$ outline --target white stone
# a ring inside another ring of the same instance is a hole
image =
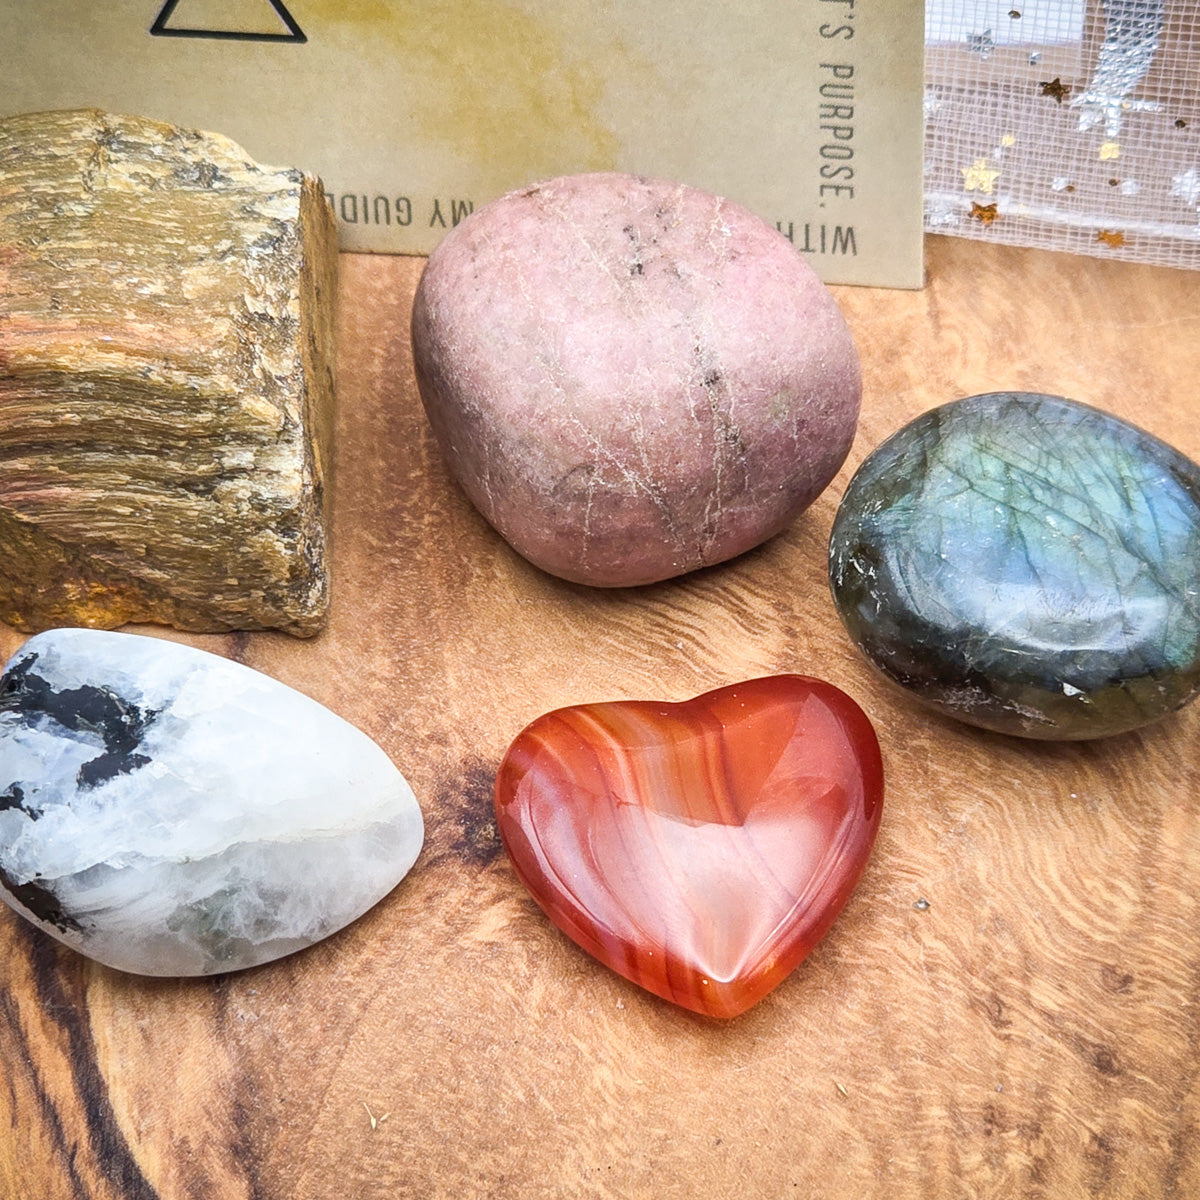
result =
[[[148,975],[202,975],[247,968],[299,950],[347,925],[391,891],[415,862],[423,841],[423,822],[417,799],[387,755],[365,734],[313,700],[249,668],[205,652],[157,638],[81,629],[60,629],[32,637],[11,659],[0,682],[0,898],[46,932],[82,953],[121,970]]]

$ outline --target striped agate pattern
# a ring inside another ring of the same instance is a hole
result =
[[[856,703],[830,683],[790,674],[728,686],[684,702],[619,701],[564,708],[535,719],[513,742],[497,775],[496,808],[500,834],[519,877],[555,925],[608,967],[660,997],[709,1016],[733,1017],[757,1003],[801,962],[843,909],[866,863],[882,814],[883,775],[878,741],[866,716]]]

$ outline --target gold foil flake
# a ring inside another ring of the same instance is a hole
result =
[[[965,167],[960,169],[964,179],[965,190],[969,192],[978,191],[989,195],[994,193],[996,180],[1001,172],[990,168],[986,158],[977,158],[970,167]]]
[[[1099,148],[1098,156],[1101,161],[1109,161],[1119,159],[1121,151],[1119,142],[1109,140],[1103,143]]]
[[[1070,93],[1070,86],[1063,83],[1061,78],[1056,76],[1052,81],[1039,81],[1039,86],[1042,96],[1051,97],[1060,105]]]
[[[989,225],[998,219],[999,215],[997,204],[982,205],[972,201],[969,217],[978,220],[985,225]]]
[[[1119,248],[1124,246],[1126,241],[1125,236],[1120,230],[1099,230],[1096,235],[1096,241],[1113,248]]]

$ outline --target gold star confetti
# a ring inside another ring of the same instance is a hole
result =
[[[990,224],[998,218],[999,214],[996,204],[981,205],[973,201],[971,207],[969,216],[980,221],[985,224]]]
[[[1069,85],[1063,84],[1060,77],[1056,77],[1051,81],[1038,81],[1042,96],[1053,97],[1060,106],[1071,90]]]
[[[1010,133],[1005,133],[1001,139],[1001,145],[1007,148],[1015,145],[1016,139],[1014,135]]]
[[[1099,159],[1102,161],[1114,160],[1120,158],[1120,144],[1114,141],[1106,141],[1099,147]]]
[[[1125,245],[1126,240],[1124,235],[1121,231],[1115,230],[1099,230],[1096,235],[1096,241],[1114,248],[1119,248]]]
[[[989,195],[994,192],[995,184],[1000,172],[996,170],[989,169],[987,161],[984,157],[975,160],[972,166],[960,169],[965,181],[965,191],[978,191]]]

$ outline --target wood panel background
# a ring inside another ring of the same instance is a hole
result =
[[[917,293],[837,288],[864,358],[865,408],[851,461],[823,498],[779,538],[733,563],[640,591],[598,592],[552,580],[517,558],[461,497],[436,456],[414,388],[406,327],[419,260],[355,256],[342,258],[334,610],[328,631],[307,644],[279,635],[190,638],[308,692],[377,738],[411,780],[427,816],[428,842],[409,879],[356,925],[304,954],[238,975],[196,982],[129,978],[74,956],[5,911],[0,914],[0,1196],[8,1200],[396,1200],[407,1197],[972,1197],[1188,1197],[1200,1195],[1200,764],[1200,706],[1140,733],[1096,744],[1041,745],[979,732],[921,711],[876,679],[848,642],[827,595],[824,544],[849,471],[886,435],[929,406],[974,392],[1016,387],[1070,395],[1122,414],[1200,458],[1200,313],[1196,275],[937,238],[928,240],[929,287]],[[669,1007],[602,968],[551,928],[517,883],[497,842],[489,805],[493,773],[508,742],[537,713],[599,698],[682,697],[757,674],[817,673],[852,693],[877,723],[889,790],[878,847],[849,908],[806,963],[756,1009],[724,1025]],[[13,652],[22,638],[3,630],[0,651]]]

